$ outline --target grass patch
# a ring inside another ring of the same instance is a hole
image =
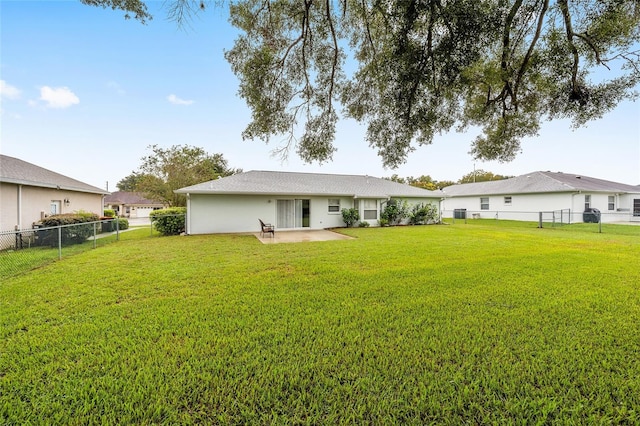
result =
[[[268,424],[400,423],[404,424],[517,423],[640,423],[640,295],[639,242],[632,236],[476,224],[472,226],[433,226],[343,230],[356,240],[295,244],[262,245],[252,236],[227,235],[133,239],[87,251],[0,284],[0,423],[177,423]]]

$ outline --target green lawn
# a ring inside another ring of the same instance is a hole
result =
[[[541,229],[488,223],[345,230],[355,240],[262,246],[253,236],[144,237],[134,232],[121,241],[75,255],[23,275],[4,280],[0,287],[0,424],[204,424],[462,424],[639,424],[640,412],[640,230],[600,234],[578,228]]]

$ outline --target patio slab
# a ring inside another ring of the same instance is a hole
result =
[[[327,230],[296,230],[294,231],[276,231],[273,237],[269,234],[265,234],[262,237],[259,232],[254,234],[258,240],[265,244],[292,243],[321,241],[344,240],[354,239],[355,238]]]

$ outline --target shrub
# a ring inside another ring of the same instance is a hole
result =
[[[182,207],[173,207],[171,208],[156,210],[150,213],[152,225],[155,229],[163,235],[178,235],[185,231],[185,224],[186,208]]]
[[[129,228],[129,221],[125,218],[117,218],[118,225],[118,229],[120,230],[124,230]]]
[[[343,219],[347,227],[351,227],[360,219],[358,210],[355,208],[351,208],[347,209],[345,208],[341,210],[341,211]]]
[[[387,219],[383,218],[382,217],[379,221],[379,226],[383,227],[385,226],[389,226],[389,221]]]
[[[421,203],[413,206],[409,215],[409,221],[412,225],[416,225],[434,223],[438,221],[438,213],[437,208],[434,204],[430,203],[425,205]]]
[[[79,244],[85,241],[89,236],[93,235],[94,230],[94,226],[88,222],[97,222],[99,218],[97,214],[85,212],[77,212],[73,213],[63,214],[50,216],[41,221],[42,225],[47,228],[52,227],[56,227],[66,225],[76,225],[74,226],[66,226],[61,229],[60,233],[62,240],[62,245],[66,245]],[[46,230],[38,231],[39,241],[39,245],[48,245],[54,247],[58,244],[58,230],[50,229]]]
[[[108,217],[112,218],[115,217],[115,210],[111,209],[104,209],[103,217]]]
[[[400,224],[402,220],[408,216],[408,203],[405,201],[402,202],[398,200],[391,199],[387,203],[384,209],[381,214],[381,219],[386,220],[388,225],[396,225]]]
[[[358,226],[362,228],[364,227],[368,227],[370,226],[369,222],[363,221],[365,222],[360,222]]]

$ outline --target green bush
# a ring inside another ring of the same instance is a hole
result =
[[[351,227],[360,219],[358,210],[355,208],[345,208],[341,210],[341,211],[343,219],[347,227]]]
[[[381,218],[387,221],[388,225],[397,225],[401,223],[403,219],[408,216],[408,202],[392,199],[387,202],[387,203],[384,209],[381,214]]]
[[[425,204],[420,203],[413,206],[409,215],[409,224],[416,225],[434,223],[438,222],[438,211],[436,206],[433,203]]]
[[[104,209],[104,214],[103,212],[104,217],[111,217],[111,218],[115,217],[115,210],[111,209]]]
[[[173,207],[171,208],[156,210],[150,213],[152,225],[157,231],[164,235],[178,235],[185,231],[185,224],[186,208],[182,207]]]
[[[115,219],[118,221],[118,229],[120,230],[124,230],[129,228],[129,221],[125,218],[119,218]]]
[[[358,226],[362,228],[364,227],[368,227],[370,226],[369,222],[363,221],[365,222],[360,222]]]
[[[42,226],[46,228],[55,227],[66,225],[76,225],[74,226],[64,226],[61,230],[62,245],[69,245],[82,243],[94,233],[94,226],[90,222],[95,222],[99,220],[98,214],[84,212],[77,212],[73,213],[54,215],[50,216],[41,221]],[[58,232],[54,229],[38,230],[38,245],[46,245],[54,247],[58,244]]]

